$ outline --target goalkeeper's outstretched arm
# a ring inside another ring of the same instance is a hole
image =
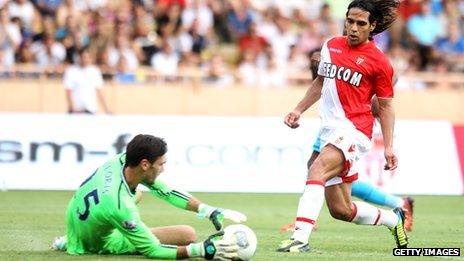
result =
[[[149,188],[151,194],[158,198],[159,198],[178,208],[194,211],[196,212],[200,203],[193,196],[186,192],[178,190],[172,189],[163,182],[159,180],[155,180],[154,185],[149,185],[143,184]]]
[[[179,208],[195,212],[200,219],[210,219],[213,224],[218,231],[223,228],[223,224],[224,218],[233,221],[231,222],[240,223],[246,221],[246,216],[240,212],[228,209],[223,209],[211,206],[202,202],[190,194],[179,190],[175,190],[170,188],[163,182],[159,180],[155,180],[154,184],[150,186],[146,185],[154,196],[164,200],[170,204]]]

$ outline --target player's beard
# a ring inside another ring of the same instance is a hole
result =
[[[152,179],[150,176],[146,178],[143,182],[145,184],[151,186],[153,185],[155,180],[156,180],[156,176]]]

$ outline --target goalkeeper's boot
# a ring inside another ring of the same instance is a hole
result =
[[[396,208],[392,211],[398,216],[399,220],[398,224],[394,227],[390,229],[391,232],[393,236],[394,237],[398,248],[407,248],[408,242],[408,238],[405,229],[404,224],[405,216],[404,212],[402,208]]]
[[[290,240],[286,240],[282,241],[278,249],[277,248],[277,252],[308,252],[310,251],[310,247],[308,243],[304,243],[294,239],[288,239]]]
[[[50,245],[50,249],[58,251],[66,251],[67,247],[67,240],[66,236],[59,236],[61,237],[56,237],[53,242],[51,246]]]
[[[412,231],[413,221],[413,214],[414,200],[410,197],[405,197],[404,199],[403,197],[404,203],[403,208],[405,211],[405,217],[404,226],[407,232],[408,230],[408,232]]]

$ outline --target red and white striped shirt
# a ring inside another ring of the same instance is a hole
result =
[[[357,129],[363,133],[369,138],[371,138],[374,121],[371,111],[371,100],[374,95],[380,98],[393,98],[393,88],[392,83],[393,73],[393,69],[386,55],[379,49],[378,49],[373,41],[353,47],[349,46],[347,37],[335,37],[326,41],[321,50],[321,59],[318,70],[318,74],[325,77],[322,90],[320,113],[323,128],[353,128]]]

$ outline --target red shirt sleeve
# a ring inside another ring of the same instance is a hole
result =
[[[374,79],[375,93],[378,98],[393,98],[394,94],[393,87],[392,79],[393,81],[393,69],[391,65],[388,61],[385,61],[382,66],[378,66],[378,71]]]

